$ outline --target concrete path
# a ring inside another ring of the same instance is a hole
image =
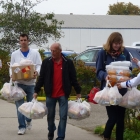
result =
[[[11,103],[9,103],[6,101],[0,99],[0,140],[47,140],[47,133],[48,133],[47,129],[47,125],[46,116],[42,119],[34,120],[32,121],[33,125],[32,130],[27,130],[25,135],[17,135],[18,128],[18,124],[16,114],[16,109],[15,104]],[[101,140],[103,139],[93,134],[92,132],[84,130],[75,126],[68,124],[67,125],[66,137],[65,140]],[[57,136],[57,131],[55,131],[55,136],[54,140]],[[56,126],[58,126],[58,120],[56,120]]]

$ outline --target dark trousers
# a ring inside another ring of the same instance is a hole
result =
[[[104,138],[106,138],[110,139],[113,128],[116,123],[116,140],[123,140],[124,125],[125,109],[125,108],[118,106],[106,106],[106,107],[108,118],[105,129],[104,134]]]

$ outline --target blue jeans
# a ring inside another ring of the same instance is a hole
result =
[[[55,129],[56,131],[55,120],[55,111],[57,100],[59,104],[59,113],[60,119],[57,133],[58,137],[57,140],[64,140],[65,136],[66,126],[67,121],[68,105],[68,98],[64,97],[66,96],[62,96],[58,98],[51,98],[47,97],[46,104],[46,105],[48,109],[47,122],[48,120],[48,129],[50,133],[54,133]]]
[[[26,124],[25,120],[28,122],[32,122],[30,121],[32,120],[27,118],[18,111],[18,107],[22,105],[24,103],[24,99],[22,99],[20,100],[15,102],[17,110],[17,114],[19,126],[18,128],[21,129],[22,128],[26,128]],[[33,99],[34,87],[36,86],[32,85],[28,85],[18,84],[19,87],[23,89],[26,94],[27,94],[26,97],[27,102],[31,101]]]

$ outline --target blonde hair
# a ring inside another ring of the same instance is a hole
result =
[[[122,35],[118,32],[114,32],[112,33],[111,33],[107,40],[106,44],[103,45],[103,47],[107,52],[111,52],[110,51],[112,48],[112,44],[115,43],[120,43],[121,41],[121,50],[120,48],[121,52],[124,50],[123,41]]]

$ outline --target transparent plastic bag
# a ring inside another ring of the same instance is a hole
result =
[[[15,83],[14,82],[14,86],[11,87],[11,91],[10,100],[17,101],[23,99],[26,95],[26,94],[22,88],[18,87],[19,86]]]
[[[38,100],[33,99],[33,105],[31,109],[31,119],[40,119],[44,117],[47,113],[47,109],[45,105],[43,103],[36,101]]]
[[[24,98],[26,95],[26,94],[23,90],[22,88],[18,87],[18,85],[17,84],[12,82],[12,81],[11,79],[9,83],[6,83],[4,84],[2,90],[1,88],[2,97],[7,100],[10,101],[17,101]]]
[[[23,103],[23,104],[18,108],[19,112],[25,116],[30,119],[40,119],[44,117],[48,112],[47,113],[47,108],[43,103],[39,102],[35,99],[34,99],[30,102]]]
[[[139,109],[140,107],[140,92],[136,87],[132,87],[134,88],[128,89],[127,93],[123,96],[122,100],[119,105],[126,108],[135,109]]]
[[[90,116],[90,104],[85,101],[81,102],[83,101],[80,99],[76,100],[78,101],[70,102],[72,103],[68,105],[70,105],[68,108],[68,114],[69,118],[79,120],[84,119]]]
[[[110,88],[109,90],[108,84],[109,86],[109,81],[107,80],[106,84],[106,88],[105,86],[104,89],[96,93],[94,99],[93,100],[99,104],[103,106],[109,106],[110,105],[109,100],[109,93],[108,95]]]
[[[31,119],[31,110],[33,106],[33,102],[25,102],[27,103],[23,103],[20,107],[19,105],[18,111],[25,116],[30,119]]]
[[[111,87],[108,94],[109,95],[109,99],[110,105],[117,105],[121,102],[122,98],[122,95],[120,94],[118,89],[117,86],[113,86],[115,87]]]
[[[5,83],[2,88],[0,92],[1,92],[2,97],[5,99],[9,99],[11,91],[11,84],[9,83]]]

